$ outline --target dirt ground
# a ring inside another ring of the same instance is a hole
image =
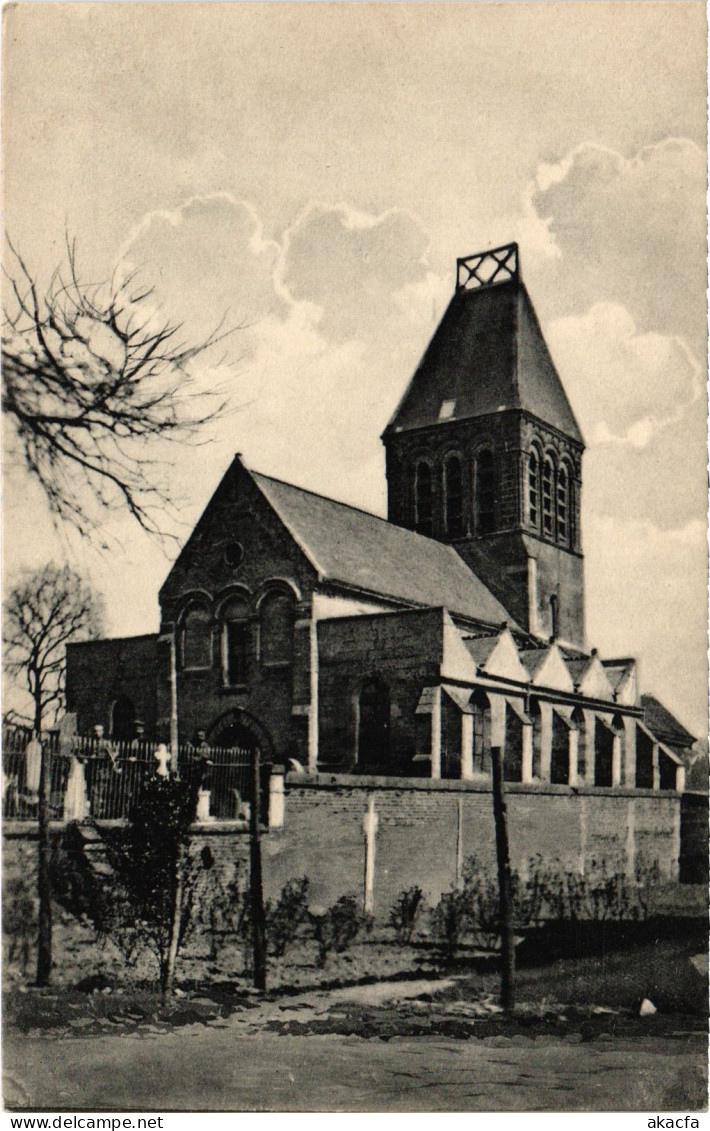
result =
[[[587,1025],[541,1022],[514,1031],[500,1024],[498,1034],[482,1015],[450,1008],[417,998],[407,1002],[387,997],[387,988],[378,987],[376,996],[344,991],[277,1004],[273,1002],[205,1024],[194,1023],[161,1031],[149,1025],[118,1033],[110,1023],[101,1036],[65,1038],[12,1035],[4,1045],[4,1092],[6,1106],[13,1110],[126,1111],[371,1111],[396,1112],[479,1111],[704,1111],[707,1093],[707,1043],[704,1031],[673,1027],[680,1019],[627,1019],[625,1035],[612,1014],[591,1015]],[[419,1017],[419,1035],[406,1035],[406,1018]]]
[[[702,932],[685,930],[593,954],[519,964],[516,1015],[507,1017],[497,1003],[499,977],[494,956],[464,956],[448,968],[429,948],[397,947],[366,936],[319,967],[310,947],[269,963],[269,992],[257,995],[244,973],[242,958],[182,963],[178,992],[165,1004],[134,969],[117,978],[115,965],[60,971],[54,987],[38,991],[19,976],[7,979],[3,1010],[5,1103],[11,1110],[260,1110],[427,1111],[705,1110],[707,1091],[707,961]],[[651,999],[655,1012],[640,1015],[641,1000]]]

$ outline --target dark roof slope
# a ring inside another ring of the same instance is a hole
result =
[[[384,435],[515,409],[526,411],[583,444],[583,438],[548,349],[530,298],[522,281],[517,277],[509,282],[475,290],[460,289],[454,295]]]
[[[650,694],[643,694],[640,699],[644,712],[644,723],[653,734],[668,745],[685,749],[691,747],[696,740],[668,710],[663,705],[660,701]]]
[[[323,578],[420,606],[444,606],[454,613],[490,624],[514,623],[509,613],[467,566],[453,548],[394,525],[375,515],[252,471],[254,481]]]

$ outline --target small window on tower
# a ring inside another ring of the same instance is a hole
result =
[[[446,460],[445,467],[446,532],[450,537],[457,538],[463,536],[463,481],[461,459],[457,456],[451,456]]]
[[[550,457],[546,457],[543,464],[542,475],[542,524],[543,534],[549,537],[553,537],[553,499],[554,469],[552,461]]]
[[[559,469],[557,480],[557,536],[560,541],[564,543],[568,542],[568,533],[569,529],[568,520],[568,474],[563,464]]]
[[[493,456],[490,451],[484,450],[478,456],[476,462],[476,533],[481,534],[487,534],[493,532],[495,528],[495,470]]]
[[[528,519],[530,524],[536,528],[539,524],[539,477],[540,469],[539,460],[537,452],[533,449],[529,454],[528,471]]]
[[[415,474],[415,524],[418,532],[427,536],[433,536],[433,495],[432,472],[429,464],[422,461],[417,466]]]

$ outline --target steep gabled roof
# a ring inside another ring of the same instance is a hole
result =
[[[531,301],[516,267],[511,280],[470,290],[462,285],[457,289],[384,435],[515,409],[526,411],[582,444],[583,437],[556,370]]]
[[[509,613],[484,584],[473,574],[453,548],[397,526],[369,513],[259,473],[248,472],[300,547],[324,579],[419,606],[445,606],[456,614],[489,624],[514,623]]]
[[[641,705],[644,710],[644,723],[657,738],[671,746],[686,749],[690,748],[696,740],[668,710],[660,701],[650,694],[645,694],[640,697]]]

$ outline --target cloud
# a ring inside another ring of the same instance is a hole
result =
[[[531,268],[545,274],[547,295],[556,316],[585,310],[593,300],[613,303],[626,307],[641,332],[649,331],[686,338],[697,357],[703,356],[705,345],[706,228],[705,224],[706,166],[703,151],[689,139],[667,138],[628,158],[610,149],[586,143],[577,147],[558,162],[540,165],[524,203],[525,224],[535,235]]]
[[[133,230],[120,249],[119,258],[122,271],[137,269],[139,282],[153,285],[154,296],[169,319],[182,325],[182,336],[188,341],[203,339],[224,317],[227,325],[247,327],[267,316],[285,316],[287,305],[274,287],[274,275],[281,251],[279,244],[264,237],[260,220],[252,203],[221,192],[190,199],[172,211],[161,210],[148,213]]]
[[[320,311],[320,327],[325,336],[334,340],[360,340],[385,334],[388,318],[404,311],[402,305],[395,306],[394,295],[406,288],[421,285],[427,274],[428,237],[420,222],[405,210],[393,209],[379,215],[361,213],[344,204],[336,205],[310,204],[285,234],[280,280],[294,302],[303,301],[314,304]]]
[[[566,379],[566,386],[588,443],[593,444],[623,443],[637,449],[646,447],[657,432],[680,422],[690,407],[700,400],[702,391],[700,367],[683,339],[651,331],[639,332],[629,311],[622,305],[607,302],[593,304],[584,315],[572,315],[552,321],[547,328],[548,343]]]
[[[707,656],[704,624],[707,595],[707,548],[705,522],[697,518],[674,530],[662,530],[650,521],[606,516],[590,516],[585,527],[587,630],[589,642],[599,648],[603,658],[632,654],[639,658],[641,690],[657,694],[698,735],[705,730],[704,706],[707,692]]]

